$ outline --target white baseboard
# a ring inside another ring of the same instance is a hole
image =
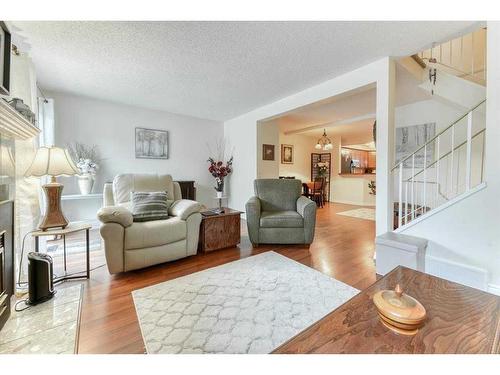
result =
[[[353,201],[337,200],[334,199],[332,202],[335,203],[345,204],[361,206],[370,207],[375,207],[375,205],[373,204],[368,204],[361,202],[357,201]]]
[[[493,294],[498,295],[500,296],[500,285],[490,284],[488,284],[488,292]]]
[[[425,261],[425,272],[429,274],[481,290],[488,290],[488,271],[481,268],[447,259],[426,254]]]

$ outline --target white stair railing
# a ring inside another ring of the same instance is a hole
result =
[[[457,76],[474,82],[482,85],[486,85],[487,69],[486,48],[487,28],[482,28],[471,33],[449,41],[436,45],[429,49],[416,54],[423,64],[433,64],[441,69]]]
[[[484,100],[421,146],[398,162],[392,169],[395,184],[396,200],[395,210],[397,217],[394,227],[400,228],[405,225],[454,198],[469,191],[483,182],[484,154],[485,128],[485,106],[486,100]]]

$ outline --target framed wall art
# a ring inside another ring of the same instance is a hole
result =
[[[275,159],[275,146],[270,144],[263,144],[263,148],[262,155],[263,160],[272,161],[276,160]]]
[[[428,123],[404,127],[396,127],[396,163],[398,163],[417,149],[435,136],[436,132],[436,124],[434,123]],[[423,168],[424,164],[424,153],[423,150],[415,155],[415,168]],[[428,165],[434,158],[434,147],[428,147],[426,157],[427,159],[425,163]],[[404,164],[405,169],[412,167],[412,160],[407,160]]]
[[[135,130],[135,152],[136,158],[153,159],[168,159],[169,154],[168,151],[168,140],[169,138],[168,131],[136,127]]]
[[[4,21],[0,21],[0,94],[9,95],[10,91],[10,73],[11,51],[11,35]]]
[[[286,144],[282,144],[281,147],[281,163],[284,164],[293,164],[293,156],[294,158],[293,149],[293,145]]]

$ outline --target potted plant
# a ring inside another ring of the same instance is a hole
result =
[[[99,160],[97,147],[96,145],[88,146],[78,142],[74,142],[76,143],[68,145],[68,150],[74,161],[80,173],[77,177],[78,184],[81,195],[87,195],[91,193],[94,183],[96,173],[99,167],[97,163]]]
[[[372,195],[376,195],[376,181],[373,180],[368,183],[368,187],[370,190],[369,194]]]

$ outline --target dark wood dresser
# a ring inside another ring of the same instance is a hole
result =
[[[274,353],[378,353],[423,354],[480,353],[484,354],[499,353],[500,327],[500,297],[452,282],[400,266],[395,269],[326,316],[275,350]],[[373,296],[378,290],[393,289],[398,282],[406,293],[420,301],[426,309],[427,317],[423,327],[413,336],[407,336],[394,333],[381,323],[372,300]]]
[[[12,201],[7,201],[3,202],[0,202],[0,329],[1,329],[9,317],[11,308],[10,303],[11,296],[14,294],[14,257],[13,234],[13,208],[14,206]]]
[[[179,183],[181,190],[183,200],[184,199],[196,200],[196,194],[195,181],[175,181]]]

